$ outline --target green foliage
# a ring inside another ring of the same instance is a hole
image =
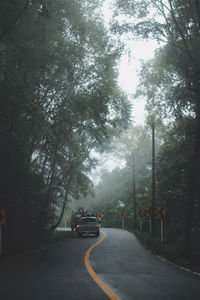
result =
[[[88,173],[95,164],[95,160],[90,157],[91,150],[103,149],[104,143],[108,143],[109,139],[121,129],[127,126],[130,114],[130,106],[125,95],[117,88],[117,81],[116,62],[120,55],[122,45],[117,45],[108,39],[108,35],[102,23],[100,9],[101,1],[53,1],[46,3],[45,1],[3,1],[0,5],[2,9],[0,15],[1,24],[0,41],[0,98],[0,160],[1,172],[0,179],[1,207],[6,208],[8,223],[5,227],[6,244],[8,248],[18,245],[26,246],[29,229],[38,240],[43,239],[43,234],[49,229],[53,230],[61,219],[69,196],[77,198],[88,193],[92,193],[92,183],[88,177]],[[25,235],[19,235],[23,230]]]
[[[133,168],[135,168],[136,178],[136,194],[137,210],[142,209],[146,209],[146,207],[150,206],[151,192],[151,171],[148,164],[151,160],[151,137],[147,130],[141,126],[130,126],[120,137],[116,138],[112,145],[113,152],[118,155],[119,161],[122,160],[121,168],[117,167],[110,172],[106,171],[101,173],[101,180],[95,188],[95,195],[94,199],[90,199],[86,198],[84,204],[88,209],[98,214],[100,212],[104,214],[103,222],[104,226],[113,227],[121,227],[120,211],[124,210],[126,214],[125,219],[125,226],[129,228],[133,228]],[[135,163],[133,167],[133,153],[135,153]]]
[[[173,238],[177,239],[181,237],[180,232],[184,233],[181,229],[185,227],[185,208],[187,201],[189,185],[190,185],[190,175],[191,177],[190,169],[195,137],[194,123],[194,119],[190,118],[185,118],[176,121],[173,125],[174,126],[166,131],[163,144],[160,149],[158,159],[159,164],[157,170],[157,197],[160,204],[167,207],[167,224],[172,228],[172,226],[179,228],[179,233]]]
[[[171,124],[163,137],[163,145],[160,153],[159,160],[162,165],[158,173],[158,181],[159,201],[162,202],[164,198],[168,206],[169,214],[174,215],[179,211],[184,209],[186,217],[184,221],[182,217],[184,213],[176,217],[178,224],[185,227],[185,247],[187,255],[191,254],[191,247],[199,249],[199,237],[198,239],[199,224],[198,219],[200,203],[200,191],[199,187],[200,175],[200,161],[199,157],[200,145],[200,104],[199,99],[200,95],[199,91],[200,73],[199,63],[200,59],[199,49],[200,45],[200,30],[199,23],[200,15],[199,2],[194,0],[189,2],[181,0],[169,1],[129,0],[131,1],[116,0],[115,2],[118,13],[115,14],[112,25],[114,31],[121,34],[129,32],[135,38],[147,39],[152,38],[158,41],[163,46],[157,52],[153,60],[143,65],[140,84],[136,95],[144,95],[147,99],[147,109],[150,115],[156,115],[163,119],[165,123]],[[125,19],[117,18],[119,14],[127,15],[129,19]]]

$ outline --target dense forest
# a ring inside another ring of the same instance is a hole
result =
[[[154,59],[143,66],[141,74],[141,79],[137,94],[146,96],[147,100],[147,109],[152,120],[158,117],[167,124],[165,133],[158,158],[160,165],[157,169],[157,177],[158,201],[164,201],[168,207],[172,230],[177,230],[176,239],[179,239],[187,257],[194,248],[196,253],[199,254],[200,238],[200,220],[199,216],[200,200],[200,191],[199,187],[200,177],[200,90],[199,86],[200,82],[200,66],[199,62],[200,58],[199,52],[200,42],[200,4],[198,0],[188,1],[179,0],[157,1],[120,1],[116,1],[116,11],[115,18],[112,25],[115,32],[131,32],[134,37],[147,39],[152,38],[157,40],[161,46],[157,52]],[[118,20],[118,14],[124,14],[128,16],[128,21],[124,21]]]
[[[114,135],[127,126],[130,114],[130,106],[125,95],[118,89],[116,65],[123,46],[112,39],[104,27],[100,8],[102,1],[62,0],[54,1],[32,0],[3,0],[0,4],[0,138],[0,197],[0,208],[6,215],[6,224],[2,225],[3,231],[3,251],[7,252],[31,247],[42,240],[57,227],[62,217],[69,196],[76,198],[92,192],[92,183],[87,174],[96,163],[90,151],[102,151],[104,147]]]
[[[200,0],[112,0],[113,17],[110,22],[110,28],[105,27],[101,10],[104,0],[57,0],[53,1],[33,0],[2,0],[0,4],[0,122],[0,164],[1,168],[0,181],[0,209],[6,211],[6,224],[2,225],[3,231],[3,247],[5,252],[31,247],[34,243],[43,241],[59,224],[68,205],[69,200],[81,198],[77,205],[84,206],[97,213],[102,212],[104,226],[121,227],[120,211],[125,210],[125,227],[130,228],[139,228],[139,211],[144,211],[148,208],[152,208],[152,235],[158,234],[157,206],[166,207],[167,213],[164,219],[165,240],[180,247],[186,256],[199,255],[200,247],[200,95]],[[140,73],[140,81],[134,97],[142,97],[146,99],[147,118],[144,126],[130,124],[131,116],[131,108],[127,95],[120,90],[117,83],[117,64],[123,51],[121,36],[133,39],[155,40],[160,44],[153,59],[143,63]],[[104,171],[98,184],[94,187],[89,175],[97,163],[94,153],[101,153],[106,150],[118,156],[119,166],[111,171]],[[149,231],[148,215],[143,214],[143,230]]]
[[[146,101],[146,110],[148,114],[145,127],[131,126],[121,137],[116,139],[113,148],[126,162],[124,168],[119,163],[119,168],[115,168],[112,172],[104,172],[99,183],[96,188],[96,197],[93,203],[96,212],[101,211],[104,215],[103,223],[107,226],[114,226],[121,227],[120,211],[124,210],[126,214],[125,221],[127,228],[139,228],[139,222],[140,218],[138,214],[142,211],[143,230],[149,231],[149,219],[147,208],[152,209],[154,224],[153,236],[160,234],[157,229],[159,221],[157,208],[163,206],[167,212],[163,220],[165,241],[178,246],[182,255],[189,257],[199,256],[200,246],[200,191],[199,187],[200,179],[200,48],[200,2],[196,0],[189,1],[179,0],[169,0],[165,1],[159,0],[125,0],[115,0],[113,17],[110,24],[112,32],[118,36],[122,35],[130,39],[156,40],[160,46],[156,51],[153,59],[143,63],[140,73],[140,81],[134,97],[144,97]],[[151,147],[155,142],[155,150]],[[151,155],[154,150],[156,155]]]

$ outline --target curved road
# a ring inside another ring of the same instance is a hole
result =
[[[1,299],[8,300],[16,299],[25,300],[99,300],[110,299],[94,281],[89,274],[84,263],[84,258],[87,251],[92,245],[102,238],[103,234],[99,237],[86,236],[79,239],[75,236],[62,240],[42,251],[30,254],[17,256],[8,259],[0,258],[0,293]],[[152,255],[141,246],[133,234],[119,229],[102,229],[106,234],[106,238],[93,249],[90,255],[90,262],[95,272],[114,292],[121,300],[180,300],[196,300],[200,299],[200,277],[180,269],[174,265],[169,264]]]

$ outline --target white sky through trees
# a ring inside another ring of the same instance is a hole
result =
[[[146,41],[126,40],[126,43],[128,51],[122,55],[119,66],[119,75],[118,79],[119,85],[125,92],[129,94],[130,100],[132,95],[135,93],[138,82],[138,74],[141,65],[140,62],[142,60],[146,61],[147,60],[153,58],[155,49],[158,48],[157,42],[152,40]],[[145,106],[145,99],[137,99],[139,100],[134,99],[134,102],[132,99],[131,102],[133,105],[133,116],[135,124],[144,124],[145,114],[144,106]],[[111,0],[105,0],[103,8],[105,23],[109,23],[110,18],[112,17]]]
[[[126,39],[126,50],[122,56],[118,68],[119,72],[118,81],[120,88],[127,93],[130,100],[133,106],[133,121],[135,125],[139,124],[144,126],[145,120],[145,99],[140,98],[138,99],[133,99],[133,95],[135,94],[137,85],[139,82],[139,78],[138,74],[140,70],[141,66],[141,60],[146,61],[149,59],[153,58],[155,49],[159,47],[157,42],[152,40],[146,41]],[[94,183],[98,183],[103,170],[111,171],[113,168],[117,167],[123,168],[125,162],[121,160],[112,153],[108,154],[109,153],[100,154],[95,154],[99,161],[99,166],[91,172],[90,176]],[[106,26],[109,26],[109,21],[112,16],[112,10],[110,4],[112,0],[105,0],[103,8],[104,17]]]

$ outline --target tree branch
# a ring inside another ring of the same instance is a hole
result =
[[[9,26],[3,30],[3,31],[0,35],[0,40],[7,34],[9,33],[12,28],[17,22],[24,13],[26,9],[30,3],[28,0],[26,0],[26,1],[22,9],[17,16]],[[34,0],[33,0],[31,5],[36,1]]]

